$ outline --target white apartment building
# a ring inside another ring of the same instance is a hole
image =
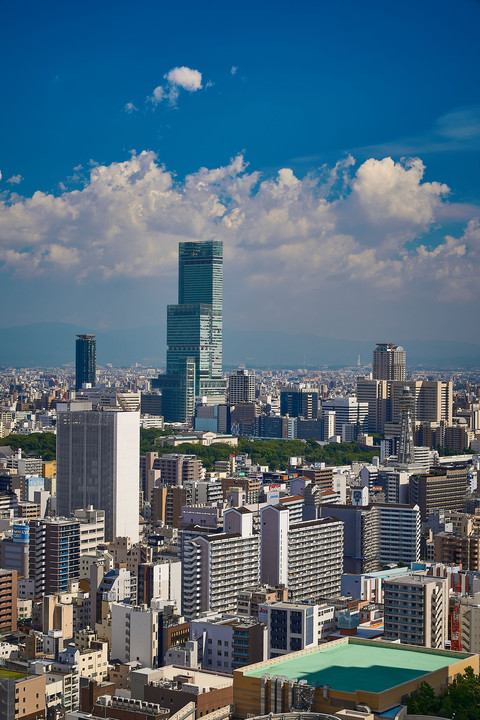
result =
[[[97,546],[105,542],[105,512],[102,510],[96,510],[90,505],[87,509],[76,509],[74,513],[74,519],[79,521],[80,525],[80,555],[96,554]]]
[[[76,509],[91,506],[105,512],[105,536],[107,541],[112,541],[117,537],[129,537],[134,544],[139,541],[139,412],[112,409],[92,410],[89,402],[77,402],[57,404],[57,513],[69,518]]]
[[[343,522],[328,517],[295,523],[291,523],[288,508],[281,504],[264,507],[261,512],[261,582],[274,586],[284,584],[292,593],[292,599],[296,601],[309,600],[321,597],[339,595],[343,565]]]
[[[448,579],[423,575],[412,574],[389,579],[384,582],[384,604],[385,640],[399,640],[404,643],[432,648],[443,649],[448,638],[448,591]]]
[[[257,585],[259,580],[259,561],[260,539],[253,529],[253,513],[245,508],[232,508],[224,513],[223,533],[215,534],[182,535],[182,584],[183,590],[182,613],[190,618],[195,617],[201,612],[212,611],[235,611],[237,606],[237,592],[245,587]]]
[[[81,649],[70,643],[59,656],[59,662],[67,666],[80,677],[102,682],[107,678],[108,672],[108,643],[100,641],[93,641],[88,648]]]
[[[147,667],[154,668],[159,666],[163,663],[162,650],[162,625],[159,611],[148,609],[144,606],[135,606],[119,603],[112,603],[112,636],[111,657],[119,660],[124,663],[136,661]]]

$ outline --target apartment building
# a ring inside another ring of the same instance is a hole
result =
[[[422,521],[426,521],[430,514],[438,510],[444,510],[463,511],[467,492],[468,474],[467,464],[455,464],[451,463],[431,468],[428,473],[413,475],[410,479],[410,502],[418,504],[420,508]]]
[[[315,520],[291,523],[289,509],[281,504],[273,506],[265,506],[261,512],[261,581],[274,586],[282,584],[289,588],[292,600],[296,601],[309,600],[313,598],[338,595],[340,591],[343,557],[343,523],[339,520],[326,517]]]
[[[17,631],[17,572],[13,570],[6,570],[0,569],[0,634],[4,634]]]
[[[259,562],[260,538],[253,530],[253,513],[243,507],[228,509],[224,515],[223,532],[207,534],[200,529],[182,532],[181,547],[183,596],[182,601],[182,612],[189,618],[196,617],[199,613],[207,611],[235,611],[237,606],[237,594],[242,588],[258,584],[259,580]]]
[[[385,639],[390,640],[399,639],[403,643],[431,648],[443,649],[448,638],[448,580],[443,578],[412,574],[385,580],[384,585],[384,615]]]
[[[46,717],[46,680],[45,676],[36,675],[32,676],[22,676],[22,673],[13,673],[0,668],[0,716],[2,720],[38,720]]]
[[[364,506],[338,505],[330,507],[321,505],[318,511],[321,517],[333,516],[344,522],[344,545],[343,572],[353,574],[369,573],[379,570],[382,564],[401,562],[408,563],[418,561],[420,557],[421,528],[420,511],[418,505],[375,504]]]
[[[80,549],[80,525],[78,521],[59,518],[29,520],[29,577],[35,581],[35,597],[39,598],[45,595],[58,593],[67,591],[72,581],[78,580],[80,571],[79,565]]]

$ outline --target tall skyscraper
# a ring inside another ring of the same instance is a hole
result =
[[[81,389],[84,383],[89,383],[93,388],[96,384],[96,339],[95,335],[77,335],[76,346],[76,377],[75,388],[77,391]]]
[[[378,380],[393,380],[404,381],[406,378],[406,356],[404,348],[390,343],[378,343],[373,353],[373,379]]]
[[[139,411],[129,412],[111,409],[92,410],[90,402],[57,405],[57,514],[70,517],[76,509],[92,506],[96,509],[105,511],[105,539],[112,542],[117,537],[131,537],[132,543],[139,542]]]
[[[196,396],[206,397],[207,404],[223,403],[225,399],[225,382],[222,376],[222,315],[223,293],[223,243],[219,241],[202,242],[182,242],[179,247],[179,265],[178,304],[167,306],[167,372],[151,384],[162,389],[162,406],[165,420],[171,422],[187,422],[193,416]]]

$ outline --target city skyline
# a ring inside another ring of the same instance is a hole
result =
[[[454,8],[443,2],[388,8],[376,1],[361,7],[349,0],[340,7],[306,1],[293,9],[286,3],[244,4],[238,10],[215,3],[206,10],[188,2],[180,9],[145,3],[131,12],[125,2],[99,9],[87,1],[81,12],[54,2],[42,13],[32,3],[26,16],[6,2],[0,15],[7,30],[2,49],[5,65],[15,56],[17,71],[0,79],[5,107],[0,157],[0,270],[5,294],[16,298],[2,327],[56,320],[95,331],[153,325],[161,320],[176,286],[176,246],[183,241],[223,241],[225,249],[225,327],[246,331],[309,332],[324,338],[431,340],[447,339],[479,344],[472,331],[479,294],[475,267],[480,263],[480,190],[477,170],[480,151],[480,93],[476,79],[479,51],[474,32],[480,18],[479,4],[464,0]]]

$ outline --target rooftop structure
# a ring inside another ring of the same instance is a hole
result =
[[[336,712],[341,703],[350,707],[362,702],[367,704],[374,712],[383,712],[401,703],[405,695],[417,690],[422,681],[426,681],[437,691],[470,664],[477,673],[479,656],[458,652],[434,650],[405,645],[399,645],[373,640],[362,640],[346,638],[234,671],[234,700],[237,718],[273,712],[288,712],[293,709],[320,712]]]

